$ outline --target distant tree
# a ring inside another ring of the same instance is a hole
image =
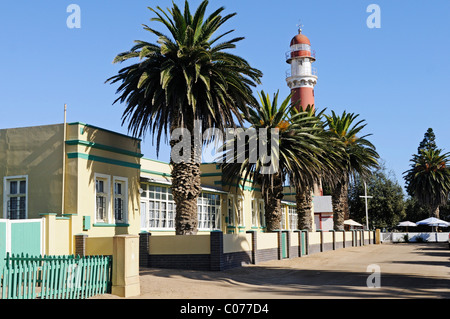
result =
[[[369,228],[391,228],[396,226],[405,216],[405,207],[404,196],[402,188],[392,173],[388,172],[383,164],[379,168],[374,170],[370,178],[367,179],[367,192],[369,196],[373,196],[373,198],[368,200],[368,210]],[[364,198],[359,197],[364,195],[364,183],[360,177],[356,177],[349,187],[349,204],[350,218],[364,224],[366,223],[366,211]]]
[[[424,139],[420,143],[418,149],[418,151],[419,155],[421,151],[424,150],[436,150],[437,148],[437,146],[435,140],[436,138],[432,128],[429,128],[425,134],[424,135]]]
[[[441,149],[420,150],[419,155],[413,155],[411,162],[411,167],[408,171],[404,172],[404,177],[406,184],[406,189],[409,195],[417,200],[419,204],[428,207],[429,211],[429,216],[439,218],[440,206],[447,205],[450,188],[450,170],[449,166],[450,157],[450,153],[442,153]]]

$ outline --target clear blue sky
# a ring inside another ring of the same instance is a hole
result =
[[[291,38],[296,34],[299,21],[304,25],[303,33],[309,37],[316,52],[319,79],[315,90],[316,108],[357,113],[369,123],[364,133],[374,134],[371,138],[388,169],[393,170],[398,181],[403,185],[402,173],[409,168],[409,161],[427,129],[432,126],[436,134],[438,147],[450,152],[450,61],[450,0],[423,1],[337,0],[300,1],[236,0],[222,1],[210,0],[209,11],[225,5],[226,13],[238,12],[237,16],[230,20],[221,30],[236,29],[234,36],[245,36],[234,52],[243,57],[264,73],[263,83],[257,90],[263,89],[271,94],[279,90],[282,97],[290,94],[285,81],[285,72],[290,67],[284,60]],[[21,0],[4,2],[0,14],[0,73],[0,128],[5,128],[62,123],[64,102],[68,104],[67,121],[79,121],[124,133],[128,131],[121,124],[123,105],[113,105],[116,87],[103,83],[107,78],[116,74],[121,66],[111,64],[115,55],[129,49],[137,39],[156,42],[140,25],[149,23],[152,14],[146,7],[170,6],[172,1],[114,0]],[[381,9],[381,29],[369,29],[366,24],[368,4],[377,3]],[[68,6],[73,3],[81,7],[81,29],[69,29],[66,24]],[[143,150],[145,157],[156,158],[151,136],[147,136],[144,141]],[[169,161],[169,151],[163,147],[159,160]],[[193,0],[190,7],[194,10],[201,1]],[[183,7],[184,0],[176,3]]]

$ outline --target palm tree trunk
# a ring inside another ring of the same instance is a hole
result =
[[[200,162],[199,158],[201,150],[196,149],[195,144],[193,139],[195,134],[191,134],[190,145],[191,151],[190,160],[174,160],[171,155],[172,175],[172,192],[174,201],[176,205],[175,228],[176,235],[193,235],[197,234],[198,228],[198,214],[197,205],[198,197],[201,192],[201,179]],[[176,143],[181,142],[178,140],[171,140],[170,144],[172,149]],[[193,125],[188,125],[188,132],[193,132]]]
[[[280,229],[281,223],[282,212],[282,208],[281,201],[283,197],[283,187],[281,178],[278,173],[274,178],[274,185],[270,186],[265,197],[265,215],[267,231],[270,232]]]
[[[296,195],[296,203],[298,218],[298,230],[305,230],[312,231],[313,227],[312,226],[312,192],[308,187],[306,190],[297,190]]]
[[[431,211],[430,212],[430,217],[434,217],[439,219],[440,214],[440,210],[439,205],[435,205],[430,207]]]
[[[348,183],[344,180],[343,180],[337,184],[333,191],[332,196],[333,216],[334,226],[334,230],[344,230],[344,222],[347,217],[348,220]]]

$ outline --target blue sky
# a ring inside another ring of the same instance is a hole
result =
[[[210,0],[209,11],[225,5],[226,13],[238,12],[220,31],[235,29],[233,36],[245,36],[234,52],[248,60],[250,64],[263,72],[262,85],[254,91],[262,89],[271,94],[279,90],[282,97],[290,94],[285,81],[285,73],[289,66],[285,61],[285,52],[289,50],[289,42],[297,32],[297,25],[301,20],[304,34],[308,36],[316,53],[319,80],[315,91],[316,108],[341,113],[345,111],[359,114],[368,124],[364,132],[373,134],[371,138],[388,169],[393,171],[398,181],[403,185],[402,173],[409,168],[409,161],[427,129],[432,127],[437,137],[438,147],[450,152],[450,61],[450,0],[425,1],[333,0],[301,1],[236,0],[222,1]],[[64,104],[68,104],[67,121],[79,121],[127,134],[126,126],[122,126],[121,116],[124,105],[114,105],[116,86],[103,83],[106,79],[116,74],[121,66],[111,64],[115,55],[131,48],[134,40],[156,41],[142,27],[153,15],[146,7],[169,7],[172,1],[114,0],[21,0],[2,3],[0,14],[0,73],[0,128],[5,128],[62,123]],[[365,9],[372,3],[379,5],[381,12],[381,29],[370,29],[365,22],[370,15]],[[66,10],[71,3],[79,5],[81,12],[81,29],[70,29],[65,22],[70,14]],[[147,136],[142,144],[145,157],[156,158],[151,136]],[[169,149],[164,147],[158,160],[169,161]],[[200,0],[190,1],[192,10],[196,8]],[[183,7],[184,0],[176,3]]]

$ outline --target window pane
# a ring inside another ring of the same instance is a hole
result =
[[[17,194],[17,181],[11,181],[10,184],[10,194]]]
[[[20,181],[20,194],[26,194],[26,181]]]

